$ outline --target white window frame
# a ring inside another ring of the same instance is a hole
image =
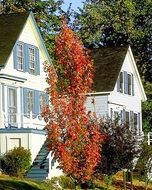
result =
[[[29,90],[27,94],[27,112],[29,115],[32,111],[33,113],[34,103],[34,91],[33,90]]]
[[[17,89],[12,87],[8,87],[8,123],[13,124],[17,123]],[[13,97],[15,101],[14,100],[14,105],[11,105],[10,99],[11,100],[10,94],[10,90],[13,90],[15,92],[14,95],[16,97]]]
[[[128,91],[127,95],[129,95],[133,96],[133,77],[134,77],[132,73],[131,72],[127,72],[126,70],[128,77],[127,76],[128,80],[127,82],[128,86]],[[119,84],[120,88],[119,86],[119,92],[123,94],[126,94],[124,93],[125,91],[125,82],[124,71],[121,71],[119,75]],[[131,84],[130,82],[129,84],[129,75],[131,80],[130,79]],[[122,74],[122,78],[121,77],[121,72]],[[121,78],[122,80],[122,81],[121,83]],[[129,90],[130,88],[130,92]]]
[[[46,101],[45,94],[41,93],[40,96],[40,101],[39,108],[41,114],[44,110],[45,105],[46,107]]]
[[[30,74],[31,74],[35,75],[36,69],[35,71],[36,67],[35,69],[36,65],[36,53],[35,48],[31,46],[30,48],[29,46],[29,70]]]
[[[17,43],[17,68],[19,71],[23,71],[24,70],[23,66],[24,68],[24,47],[23,43]]]

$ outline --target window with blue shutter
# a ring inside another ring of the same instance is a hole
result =
[[[13,51],[14,59],[14,69],[25,72],[27,72],[33,75],[40,75],[40,66],[39,49],[37,47],[26,43],[21,42],[17,42],[15,46],[14,47]]]
[[[134,96],[134,79],[133,74],[129,73],[128,73],[125,71],[121,72],[120,72],[117,82],[117,92],[123,93]]]

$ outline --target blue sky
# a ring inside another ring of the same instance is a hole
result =
[[[72,3],[72,7],[71,8],[75,10],[77,10],[77,7],[82,7],[82,0],[64,0],[63,10],[64,8],[65,12],[68,8],[70,3]]]

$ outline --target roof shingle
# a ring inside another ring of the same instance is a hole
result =
[[[95,72],[94,85],[94,91],[97,92],[106,92],[113,91],[120,71],[124,61],[128,48],[128,46],[124,46],[122,47],[105,47],[91,50],[92,57],[94,61]]]
[[[5,64],[19,36],[30,13],[24,12],[22,13],[16,13],[5,15],[0,15],[0,67],[3,67]]]

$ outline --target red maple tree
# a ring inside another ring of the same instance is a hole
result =
[[[104,140],[104,136],[100,132],[100,125],[96,117],[86,111],[85,104],[86,98],[87,98],[86,94],[91,91],[91,89],[93,82],[93,75],[94,71],[93,67],[93,63],[82,43],[78,38],[76,34],[68,27],[64,20],[62,24],[61,30],[56,39],[56,59],[58,63],[58,66],[56,70],[51,66],[45,64],[45,69],[47,73],[47,81],[49,85],[48,91],[50,96],[50,102],[51,106],[46,108],[45,112],[43,114],[44,118],[47,123],[46,128],[48,130],[48,134],[49,146],[58,162],[60,167],[64,173],[69,175],[80,182],[83,183],[91,179],[95,171],[95,168],[100,161],[101,163],[101,145]],[[59,74],[58,78],[56,73],[60,73]]]

